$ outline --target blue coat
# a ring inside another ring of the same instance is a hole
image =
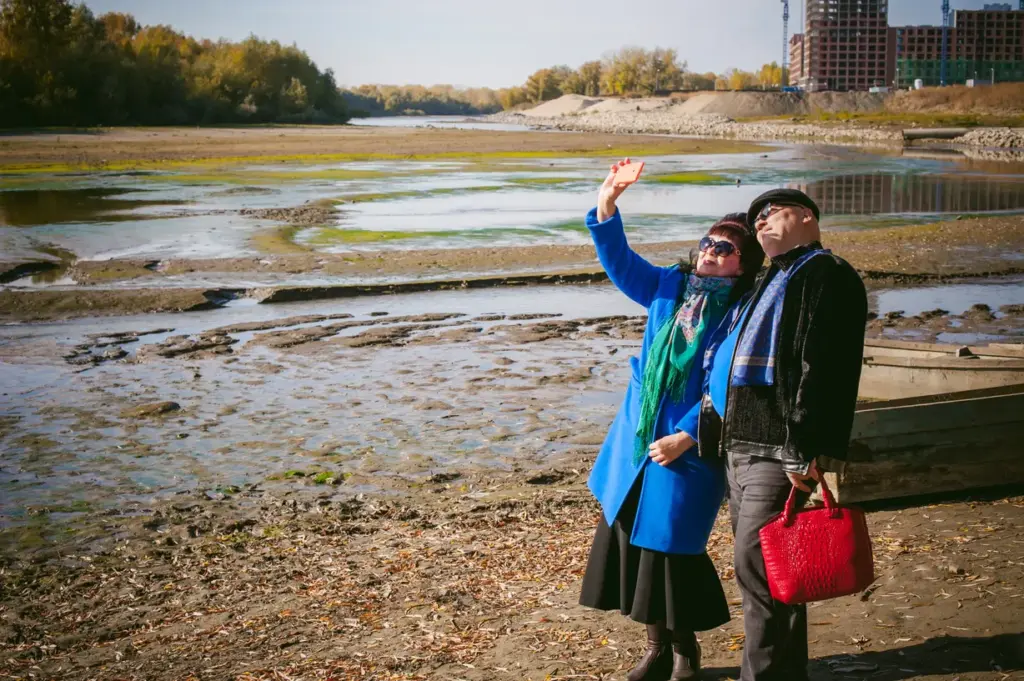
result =
[[[629,298],[648,309],[648,318],[640,358],[630,357],[632,376],[622,404],[599,453],[588,481],[588,486],[601,505],[606,520],[611,526],[639,473],[644,472],[638,507],[630,541],[632,545],[667,553],[699,555],[703,552],[725,494],[725,472],[721,463],[700,458],[695,446],[665,467],[646,458],[638,467],[632,463],[640,406],[641,381],[651,342],[663,324],[674,312],[686,276],[676,267],[661,268],[651,264],[629,248],[619,212],[604,222],[598,222],[595,208],[585,218],[600,260],[611,281]],[[654,439],[683,431],[697,439],[697,424],[705,374],[701,365],[705,348],[716,334],[708,331],[704,336],[681,401],[662,399]],[[720,320],[712,319],[708,327],[715,330]]]

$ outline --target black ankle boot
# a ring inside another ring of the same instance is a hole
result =
[[[671,669],[671,647],[667,630],[663,624],[648,625],[646,626],[647,636],[647,649],[635,668],[627,676],[627,681],[665,681]]]
[[[672,671],[669,681],[688,681],[697,678],[700,670],[700,659],[701,653],[699,644],[693,632],[674,632],[672,634]]]

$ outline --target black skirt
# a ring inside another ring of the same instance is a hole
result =
[[[629,543],[638,503],[642,478],[640,474],[611,528],[602,516],[596,531],[583,580],[580,599],[580,605],[602,610],[618,610],[635,621],[647,624],[665,623],[668,629],[675,631],[704,631],[721,626],[730,620],[728,605],[720,580],[713,563],[706,552],[698,555],[668,554],[638,547]]]

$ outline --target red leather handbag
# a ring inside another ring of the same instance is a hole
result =
[[[792,605],[850,595],[866,588],[875,580],[871,542],[863,510],[838,506],[823,479],[820,483],[825,505],[795,511],[797,488],[792,489],[784,510],[759,531],[770,590],[773,598],[785,604]]]

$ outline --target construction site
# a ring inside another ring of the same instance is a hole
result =
[[[802,8],[803,32],[789,37],[789,0],[783,0],[784,62],[789,64],[789,85],[805,91],[864,91],[952,85],[987,85],[995,83],[1024,81],[1024,0],[1015,9],[1009,4],[990,4],[979,10],[951,9],[949,0],[935,2],[942,24],[915,26],[888,26],[888,0],[805,0]]]

